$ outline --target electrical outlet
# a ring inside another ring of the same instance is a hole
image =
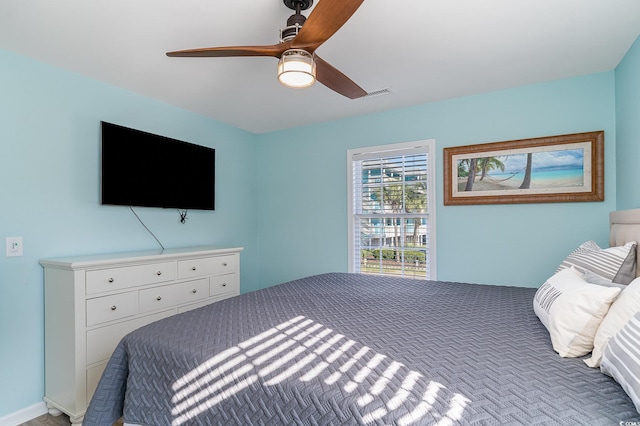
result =
[[[23,237],[6,237],[6,257],[14,257],[23,255]]]

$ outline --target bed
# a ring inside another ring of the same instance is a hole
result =
[[[640,416],[631,398],[614,378],[584,364],[586,356],[560,357],[552,344],[549,332],[531,305],[539,289],[449,282],[424,281],[345,273],[331,273],[308,277],[236,297],[147,325],[125,336],[116,348],[99,383],[84,420],[85,425],[110,425],[122,415],[126,424],[151,425],[238,425],[307,424],[311,425],[410,424],[574,424],[607,425],[640,421]],[[611,246],[640,240],[640,210],[611,213]]]

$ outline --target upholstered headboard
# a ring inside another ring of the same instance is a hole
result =
[[[626,242],[633,241],[640,242],[640,209],[632,209],[626,210],[615,211],[610,213],[610,231],[609,244],[611,247],[624,245]],[[640,262],[638,262],[638,266],[636,272],[636,276],[640,276]],[[636,259],[640,259],[640,249],[637,248]]]

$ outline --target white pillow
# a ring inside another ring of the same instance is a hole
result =
[[[594,347],[592,355],[589,359],[584,360],[586,364],[592,367],[599,367],[605,349],[611,337],[620,331],[635,313],[640,311],[640,278],[637,278],[624,289],[613,303],[598,329],[594,339]]]
[[[613,300],[617,297],[621,290],[615,287],[608,287],[587,283],[579,272],[571,267],[562,270],[551,277],[536,292],[533,302],[534,311],[549,332],[554,350],[562,357],[578,357],[588,354],[593,348],[594,337],[602,320],[606,314]]]

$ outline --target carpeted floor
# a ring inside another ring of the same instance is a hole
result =
[[[34,419],[29,421],[18,426],[70,426],[71,424],[68,416],[64,415],[56,416],[55,417],[48,414],[46,414]],[[116,422],[115,421],[114,426],[122,426],[123,424],[122,420],[120,420]]]
[[[68,416],[64,415],[56,416],[55,417],[47,414],[41,416],[20,425],[18,426],[68,426],[71,424],[69,420]]]

